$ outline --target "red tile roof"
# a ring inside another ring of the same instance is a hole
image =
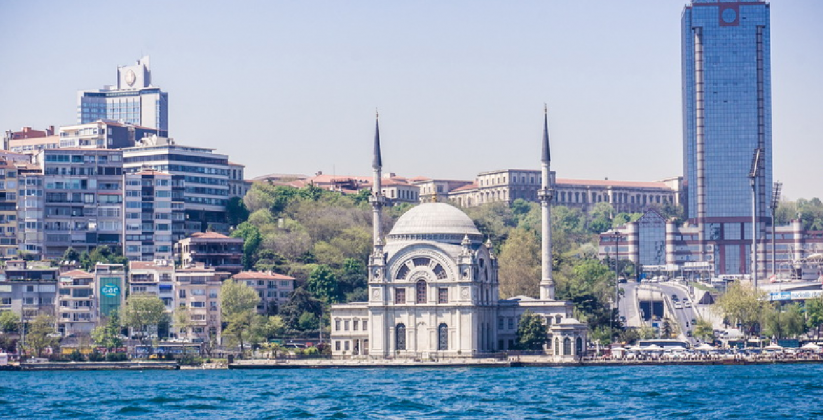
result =
[[[295,278],[285,275],[276,273],[272,273],[249,271],[243,271],[233,276],[234,279],[239,280],[255,280],[259,279],[266,280],[294,280]]]
[[[93,274],[87,272],[83,270],[72,270],[67,272],[63,273],[60,274],[61,277],[70,277],[74,278],[79,277],[93,277]]]

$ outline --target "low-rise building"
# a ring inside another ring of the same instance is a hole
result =
[[[258,313],[262,315],[276,313],[277,308],[287,303],[294,290],[294,278],[289,276],[270,272],[243,271],[233,276],[234,281],[242,282],[255,290],[258,294],[261,300],[257,307]]]
[[[195,342],[221,343],[221,306],[220,293],[223,280],[229,277],[230,273],[217,271],[212,268],[201,267],[178,269],[174,271],[174,288],[176,292],[174,322],[174,328],[178,337]]]
[[[98,311],[96,302],[94,274],[81,270],[72,270],[60,274],[58,284],[59,290],[56,320],[58,332],[64,336],[79,335],[89,335],[96,325]]]
[[[97,299],[96,306],[98,310],[97,317],[99,319],[110,316],[112,311],[121,311],[125,301],[126,275],[123,264],[104,264],[98,263],[95,267],[94,274],[95,286],[94,290],[97,291]]]
[[[242,238],[232,238],[216,232],[208,232],[202,233],[198,232],[178,242],[176,251],[183,267],[201,264],[208,268],[213,268],[220,271],[227,271],[233,274],[239,273],[242,269],[242,257],[244,241]]]
[[[129,266],[129,294],[142,294],[160,297],[166,308],[166,312],[170,314],[174,312],[174,267],[170,260],[156,260],[154,261],[130,261]]]
[[[52,267],[47,263],[31,263],[21,260],[7,261],[5,269],[0,272],[0,311],[9,310],[16,314],[25,322],[29,322],[42,313],[50,316],[55,316],[55,302],[57,290],[57,284],[58,268]]]

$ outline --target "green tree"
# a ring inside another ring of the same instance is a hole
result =
[[[329,304],[338,302],[340,296],[338,288],[338,284],[334,274],[328,266],[324,265],[317,265],[311,272],[307,284],[308,291],[312,293],[315,297]]]
[[[540,281],[541,265],[540,257],[541,249],[537,236],[532,232],[517,227],[509,233],[507,241],[501,247],[499,258],[499,289],[502,299],[520,295],[535,297],[539,296],[538,286]]]
[[[247,222],[243,222],[232,232],[231,237],[240,238],[244,239],[242,262],[245,270],[250,270],[256,262],[255,255],[259,248],[262,242],[262,237],[258,228],[254,225]]]
[[[119,315],[117,310],[112,310],[109,315],[107,322],[105,324],[95,327],[91,334],[92,339],[97,345],[105,348],[111,350],[122,346],[122,340],[120,337],[120,333],[121,327]]]
[[[28,324],[27,332],[25,336],[25,343],[28,349],[32,351],[36,357],[41,357],[44,348],[56,346],[58,340],[51,335],[55,333],[54,320],[51,316],[44,314],[39,314],[32,322]]]
[[[221,301],[223,321],[227,324],[224,332],[229,338],[229,342],[233,344],[239,344],[241,350],[241,354],[245,353],[244,342],[244,335],[248,332],[252,325],[260,299],[256,291],[242,282],[237,282],[232,279],[228,279],[223,284],[221,290]]]
[[[64,253],[63,257],[62,258],[63,261],[78,261],[80,258],[80,253],[71,247],[69,247]]]
[[[764,293],[757,291],[750,285],[744,285],[738,282],[730,284],[725,294],[717,299],[715,307],[719,311],[734,324],[739,325],[748,332],[751,332],[754,326],[760,322],[765,312]]]
[[[518,347],[524,350],[541,350],[547,339],[547,328],[540,317],[527,309],[520,318],[516,334]]]
[[[819,339],[820,335],[820,326],[823,325],[823,296],[811,300],[807,300],[805,306],[806,307],[807,323],[808,328],[816,330],[816,338]]]
[[[588,227],[590,232],[598,234],[604,232],[612,227],[612,219],[614,212],[613,206],[607,202],[601,202],[596,204],[590,212]]]
[[[300,330],[307,331],[315,330],[319,328],[319,320],[318,316],[310,312],[303,312],[299,318],[298,323]]]
[[[133,294],[127,299],[122,312],[122,324],[130,329],[139,335],[143,345],[149,346],[150,337],[147,333],[149,328],[156,327],[162,321],[164,314],[165,306],[162,300],[156,296],[143,294]]]
[[[227,203],[226,207],[228,222],[230,226],[237,226],[247,220],[250,214],[242,198],[234,196],[230,198]]]
[[[794,337],[801,334],[805,331],[805,319],[801,308],[797,303],[783,306],[767,307],[764,313],[763,331],[765,335],[779,339],[787,337]]]
[[[693,326],[693,336],[706,342],[712,342],[714,339],[714,330],[713,325],[710,321],[700,318],[696,320]]]
[[[13,312],[9,311],[2,311],[0,314],[0,330],[4,333],[14,333],[18,332],[20,321],[20,317]]]
[[[300,330],[299,319],[303,313],[308,312],[318,315],[322,312],[322,305],[320,301],[316,299],[303,287],[298,287],[292,294],[288,302],[280,308],[280,314],[288,328],[294,330]]]

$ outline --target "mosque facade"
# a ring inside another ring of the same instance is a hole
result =
[[[406,212],[384,238],[382,231],[381,209],[387,202],[381,194],[382,163],[378,122],[375,131],[373,168],[374,183],[370,200],[373,210],[373,251],[369,260],[368,301],[333,305],[330,316],[332,356],[336,358],[408,358],[419,359],[477,357],[515,349],[519,319],[528,311],[538,316],[548,328],[544,351],[554,360],[573,360],[582,355],[587,345],[587,326],[573,318],[573,303],[555,299],[551,268],[550,204],[552,193],[548,175],[550,163],[547,122],[544,118],[542,189],[538,192],[543,211],[542,275],[539,298],[523,296],[499,299],[498,264],[489,241],[483,242],[483,236],[468,216],[456,207],[445,203],[422,203]]]

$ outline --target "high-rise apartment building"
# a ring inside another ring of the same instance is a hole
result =
[[[752,181],[756,190],[757,239],[761,241],[765,224],[771,223],[767,206],[771,196],[772,174],[770,33],[770,13],[769,4],[759,0],[740,2],[719,2],[715,0],[695,0],[685,7],[682,17],[682,81],[684,137],[684,175],[687,191],[686,207],[689,223],[697,227],[697,240],[689,244],[695,246],[703,261],[713,262],[717,273],[734,274],[751,273],[752,212]],[[753,158],[759,149],[759,159]]]
[[[139,59],[135,65],[118,67],[117,72],[117,84],[113,86],[107,86],[99,90],[78,92],[78,123],[83,124],[102,120],[117,121],[158,130],[168,131],[168,93],[161,91],[159,87],[152,85],[149,56]]]
[[[171,174],[172,178],[172,201],[183,201],[186,216],[184,232],[173,232],[174,236],[180,233],[188,234],[205,231],[210,227],[219,232],[228,233],[226,206],[229,198],[230,166],[227,155],[215,153],[213,149],[180,145],[175,143],[172,139],[153,137],[142,139],[137,147],[123,149],[125,172],[138,172],[147,168]]]
[[[98,245],[122,246],[122,198],[123,192],[122,151],[114,149],[78,149],[45,149],[36,157],[43,167],[43,229],[45,233],[42,248],[42,256],[46,258],[60,258],[69,247],[79,252],[92,250]]]
[[[124,189],[124,246],[123,255],[133,261],[172,260],[173,243],[183,238],[182,231],[185,218],[182,200],[172,201],[172,176],[167,173],[147,169],[139,172],[126,174]],[[178,225],[179,234],[174,237],[173,232],[173,225]]]

